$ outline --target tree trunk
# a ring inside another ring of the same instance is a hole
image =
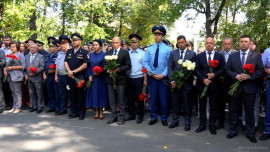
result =
[[[123,25],[122,20],[123,11],[121,11],[120,19],[120,23],[119,30],[118,37],[120,37],[122,33],[121,30],[122,32],[122,25],[123,27],[122,23]]]
[[[31,37],[29,38],[33,39],[37,39],[37,29],[36,22],[37,16],[36,15],[36,11],[35,9],[31,17],[29,23],[30,21],[30,29],[31,31],[35,31],[35,33],[31,35]]]
[[[1,25],[3,15],[4,13],[4,4],[3,0],[1,0],[0,3],[0,31],[3,31],[2,30],[2,25],[1,27],[2,23]],[[3,32],[1,32],[1,33],[2,33]]]
[[[206,0],[205,5],[205,9],[206,7],[205,12],[206,22],[205,26],[206,32],[206,37],[210,37],[214,36],[212,34],[212,30],[211,26],[212,27],[211,12],[210,5],[210,1],[208,0]]]
[[[47,12],[47,4],[45,4],[43,11],[42,22],[40,28],[40,32],[38,33],[42,34],[43,30],[43,26],[44,26]]]
[[[65,6],[64,2],[61,3],[62,13],[63,11],[62,18],[62,34],[65,34],[66,27],[65,24],[66,13],[65,12]]]

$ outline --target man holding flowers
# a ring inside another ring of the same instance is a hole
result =
[[[196,132],[201,132],[205,130],[206,130],[206,126],[207,122],[206,114],[207,98],[209,98],[210,111],[209,122],[209,128],[210,132],[213,136],[217,134],[215,126],[215,122],[217,117],[217,109],[219,82],[219,78],[222,74],[225,63],[224,58],[221,54],[217,53],[214,49],[215,45],[215,41],[212,37],[208,37],[205,41],[205,45],[206,51],[202,53],[199,54],[196,59],[196,74],[198,79],[197,84],[198,91],[200,96],[199,105],[200,121],[200,125],[196,130]]]
[[[239,43],[240,51],[230,55],[227,63],[225,69],[226,74],[235,81],[229,92],[230,95],[232,95],[231,109],[230,128],[229,134],[227,136],[228,139],[234,138],[238,133],[238,124],[239,118],[241,111],[238,110],[242,108],[242,104],[244,106],[246,119],[246,127],[247,125],[246,133],[247,137],[251,142],[256,143],[257,141],[255,137],[254,114],[254,107],[256,95],[258,88],[257,80],[260,79],[264,72],[264,68],[261,57],[258,53],[249,50],[250,40],[250,36],[246,35],[242,35],[239,39]]]
[[[104,67],[107,72],[106,83],[107,81],[108,87],[109,102],[111,109],[112,115],[111,119],[106,124],[110,124],[117,121],[118,119],[118,125],[123,125],[124,123],[125,111],[125,100],[126,80],[126,73],[131,67],[131,63],[129,53],[121,48],[120,45],[121,45],[121,41],[119,37],[114,37],[112,40],[113,49],[110,50],[106,52],[106,54],[104,63],[105,63]],[[119,99],[120,105],[120,109],[119,116],[117,116],[117,98]],[[118,62],[114,63],[115,59]]]
[[[193,85],[194,72],[193,72],[195,67],[196,53],[190,50],[185,46],[187,46],[187,42],[185,36],[181,35],[177,37],[177,44],[179,49],[177,49],[171,52],[169,57],[168,64],[168,75],[171,81],[172,90],[171,94],[172,98],[173,122],[167,127],[172,128],[177,127],[179,124],[180,107],[180,103],[184,103],[184,109],[185,127],[185,131],[189,131],[190,130],[191,118],[191,105],[192,103],[190,98],[191,94],[191,90]]]

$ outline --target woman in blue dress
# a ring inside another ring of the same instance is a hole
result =
[[[106,53],[102,51],[102,41],[100,40],[94,40],[93,43],[93,47],[95,51],[95,52],[90,54],[90,58],[89,63],[87,70],[87,74],[89,78],[89,81],[93,83],[91,85],[87,90],[86,103],[86,107],[92,107],[96,109],[96,113],[94,117],[96,119],[100,118],[98,119],[102,120],[104,117],[103,112],[103,108],[108,106],[108,100],[107,87],[105,77],[105,71],[104,71],[97,75],[92,70],[95,66],[99,66],[99,67],[103,68],[103,64],[104,58]],[[95,75],[95,76],[93,80],[93,75]]]

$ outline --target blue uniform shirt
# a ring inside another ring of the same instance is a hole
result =
[[[156,68],[154,67],[154,63],[155,55],[158,44],[156,43],[147,47],[147,50],[145,54],[143,65],[150,73],[148,74],[162,74],[166,77],[167,76],[168,62],[169,57],[170,53],[172,50],[171,46],[167,45],[162,42],[159,45],[158,65],[158,67]]]
[[[266,69],[270,70],[270,48],[269,48],[265,50],[263,55],[262,58],[263,64]],[[270,74],[269,75],[268,73],[267,78],[270,78]]]
[[[49,70],[50,70],[49,66],[52,64],[55,64],[55,62],[57,58],[58,54],[56,53],[54,54],[49,54],[45,55],[45,65],[44,63],[45,67],[44,65],[46,75],[47,75]]]
[[[62,75],[66,75],[63,73],[60,72],[62,71],[66,71],[64,66],[64,62],[66,54],[64,51],[62,51],[58,52],[58,53],[55,63],[57,66],[57,68],[58,74]]]
[[[136,51],[134,51],[130,50],[129,53],[131,61],[131,65],[132,65],[130,70],[127,71],[127,73],[128,77],[133,78],[138,78],[143,77],[143,72],[141,71],[143,67],[143,61],[145,54],[146,53],[142,50],[138,48]]]

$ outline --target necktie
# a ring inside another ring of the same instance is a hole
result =
[[[117,50],[114,50],[114,55],[117,55]]]
[[[208,63],[209,65],[209,61],[211,60],[211,52],[208,52]]]
[[[30,65],[32,63],[34,56],[34,54],[31,54],[30,61]]]
[[[184,51],[182,50],[181,49],[180,59],[183,59],[183,55]]]
[[[156,53],[155,53],[154,66],[156,69],[158,67],[158,63],[159,49],[159,45],[157,45]]]
[[[242,53],[242,62],[241,60],[242,68],[245,64],[246,57],[245,59],[245,57],[246,53]]]

